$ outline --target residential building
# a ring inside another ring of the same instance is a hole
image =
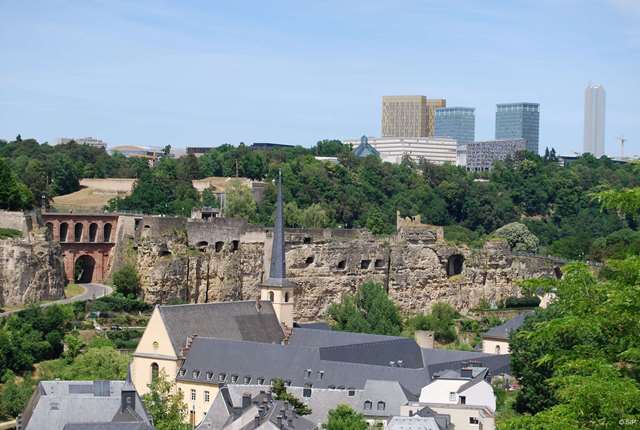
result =
[[[457,144],[456,140],[447,138],[430,138],[426,137],[418,138],[385,137],[377,138],[369,137],[367,143],[376,150],[383,161],[394,163],[400,163],[405,155],[415,161],[422,159],[431,163],[438,164],[450,163],[455,165],[457,162]],[[361,143],[359,140],[351,139],[346,139],[343,143],[352,145],[355,147]]]
[[[589,84],[585,90],[584,119],[584,134],[583,153],[592,153],[596,158],[600,158],[605,152],[604,135],[605,137],[605,109],[606,95],[604,87],[598,84]]]
[[[57,145],[66,144],[72,142],[74,142],[80,145],[85,145],[97,148],[106,150],[107,143],[99,139],[91,137],[77,138],[63,138],[65,137],[57,139]]]
[[[475,108],[463,107],[448,107],[435,110],[435,129],[434,136],[439,137],[445,137],[454,139],[461,144],[475,141]]]
[[[436,113],[437,109],[446,107],[446,99],[427,99],[427,137],[431,137],[435,136]]]
[[[16,430],[130,430],[153,430],[152,422],[139,396],[130,381],[64,381],[57,380],[39,382],[22,415],[18,417]]]
[[[425,96],[383,96],[382,103],[382,137],[428,137],[428,113],[427,100]]]
[[[429,383],[434,375],[445,369],[461,369],[471,365],[487,367],[494,376],[509,371],[509,357],[473,352],[421,348],[413,339],[327,330],[324,326],[296,326],[293,319],[296,300],[296,285],[286,278],[282,184],[278,179],[276,209],[272,244],[268,248],[271,254],[268,278],[260,285],[260,299],[235,302],[207,303],[156,307],[133,355],[132,381],[140,393],[146,393],[148,384],[161,372],[167,374],[185,396],[191,424],[198,425],[217,420],[220,409],[236,407],[246,392],[253,397],[268,391],[275,379],[282,379],[288,391],[311,407],[313,414],[303,417],[317,426],[326,421],[328,412],[340,404],[346,404],[363,414],[371,424],[384,423],[393,416],[400,415],[401,407],[419,398],[422,388]]]
[[[189,155],[194,155],[195,157],[199,157],[216,148],[212,147],[186,147],[186,154]]]
[[[527,146],[525,139],[506,139],[504,140],[499,140],[475,142],[460,145],[457,156],[459,164],[466,166],[467,170],[475,172],[489,171],[496,161],[503,161],[509,157],[513,157],[517,152],[526,150]]]
[[[510,354],[510,346],[509,341],[511,333],[517,331],[522,325],[526,317],[530,315],[533,312],[524,312],[500,325],[493,327],[482,336],[482,352],[490,354]]]
[[[497,104],[495,136],[495,140],[514,139],[526,139],[526,150],[538,155],[539,141],[539,121],[540,115],[538,103],[506,103],[506,104]]]

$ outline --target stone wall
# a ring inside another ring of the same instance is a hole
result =
[[[64,297],[64,272],[62,256],[62,251],[58,243],[50,242],[42,237],[38,239],[34,238],[30,241],[17,239],[7,240],[0,240],[0,306],[15,306],[38,301],[52,299],[58,299]]]
[[[20,211],[8,211],[0,210],[0,228],[14,229],[22,232],[24,237],[26,237],[31,227],[28,223],[29,217],[24,213]]]
[[[371,280],[383,284],[403,312],[410,313],[428,311],[434,302],[447,302],[464,312],[476,306],[483,300],[494,302],[520,293],[516,283],[519,279],[554,276],[554,261],[533,257],[513,255],[504,241],[491,241],[481,250],[452,246],[441,240],[430,243],[420,240],[414,241],[399,236],[377,238],[362,230],[317,230],[287,229],[285,236],[287,272],[290,279],[297,283],[296,300],[296,320],[311,321],[321,317],[331,303],[338,301],[343,294],[354,292],[364,282]],[[259,284],[267,276],[271,249],[271,231],[267,229],[235,231],[231,228],[217,232],[202,222],[196,225],[189,222],[186,229],[194,235],[187,239],[147,237],[137,243],[138,268],[145,299],[151,303],[169,302],[176,299],[192,302],[203,302],[221,300],[254,299],[259,297]],[[223,242],[222,248],[216,248],[215,241]]]

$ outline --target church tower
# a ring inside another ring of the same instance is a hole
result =
[[[285,252],[284,225],[282,187],[282,175],[279,171],[277,190],[277,195],[275,221],[273,232],[271,258],[269,275],[267,279],[261,286],[261,300],[267,300],[272,302],[274,310],[280,323],[289,330],[293,328],[294,302],[294,292],[295,284],[286,278]]]

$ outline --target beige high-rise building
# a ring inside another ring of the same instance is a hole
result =
[[[436,109],[446,107],[446,99],[427,99],[427,136],[432,138],[435,134],[435,117]]]
[[[382,137],[427,137],[427,119],[427,98],[424,96],[383,96],[382,101]]]

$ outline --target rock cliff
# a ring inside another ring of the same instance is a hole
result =
[[[378,238],[362,233],[345,237],[317,231],[313,234],[287,231],[286,260],[288,277],[298,285],[296,293],[296,320],[309,321],[320,318],[332,302],[339,300],[344,293],[353,293],[364,281],[371,280],[382,283],[403,312],[410,313],[428,311],[434,302],[448,302],[463,312],[479,304],[481,300],[494,302],[520,293],[515,281],[522,279],[554,276],[556,266],[553,261],[537,257],[513,255],[504,241],[489,241],[482,250],[449,245],[441,239],[424,241],[415,235]],[[189,302],[203,302],[225,300],[254,299],[259,297],[259,284],[267,275],[271,243],[270,231],[262,230],[232,241],[206,242],[199,239],[200,247],[188,246],[183,240],[156,237],[140,239],[137,243],[137,263],[146,302],[165,303],[178,299]]]
[[[64,272],[61,246],[56,242],[49,242],[42,237],[29,240],[16,239],[0,240],[0,306],[13,306],[51,299],[58,299],[64,297]]]

